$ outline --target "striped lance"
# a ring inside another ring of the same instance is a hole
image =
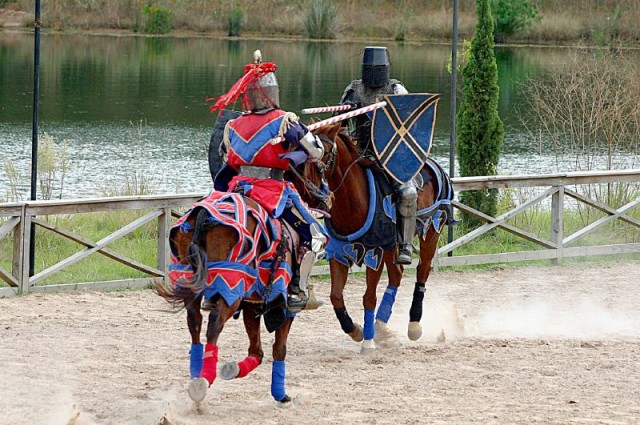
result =
[[[323,120],[307,126],[308,130],[311,131],[324,126],[328,125],[360,115],[361,115],[379,108],[385,107],[388,103],[385,101],[381,101],[365,107],[360,108]],[[284,137],[280,136],[271,140],[270,143],[274,145],[284,141]]]
[[[350,105],[338,105],[334,106],[331,106],[311,108],[302,109],[300,114],[311,114],[320,113],[333,112],[346,111],[351,109],[353,107]]]

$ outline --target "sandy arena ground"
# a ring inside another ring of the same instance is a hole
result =
[[[189,338],[184,311],[176,315],[160,311],[168,306],[150,290],[112,293],[35,294],[0,301],[0,424],[15,425],[176,424],[296,424],[555,423],[640,424],[640,263],[590,266],[530,267],[477,272],[440,272],[431,277],[425,302],[425,333],[420,341],[410,342],[405,334],[413,279],[407,275],[400,290],[390,326],[397,331],[403,347],[362,357],[359,345],[343,334],[330,306],[298,316],[289,341],[286,388],[295,401],[289,408],[280,408],[269,396],[272,335],[263,334],[266,355],[264,364],[245,379],[214,382],[199,413],[187,396]],[[222,334],[220,354],[222,361],[243,359],[248,344],[240,321],[231,321]],[[362,278],[352,278],[347,293],[347,305],[353,317],[361,321]],[[319,292],[328,296],[328,282],[320,282]]]

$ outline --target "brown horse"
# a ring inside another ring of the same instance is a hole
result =
[[[195,204],[171,230],[170,239],[173,263],[170,267],[171,287],[160,285],[156,287],[158,294],[176,306],[183,304],[187,312],[187,321],[192,343],[190,354],[191,381],[188,390],[189,395],[197,404],[205,398],[207,389],[217,377],[218,339],[226,322],[232,317],[238,318],[241,312],[249,341],[248,356],[240,362],[229,362],[222,366],[220,374],[224,380],[244,377],[261,363],[264,355],[261,343],[260,324],[263,315],[269,332],[275,330],[275,341],[272,348],[273,362],[271,393],[275,400],[282,403],[292,401],[285,391],[285,362],[287,338],[295,315],[287,313],[280,295],[286,296],[286,285],[280,272],[290,270],[291,259],[288,233],[279,233],[279,241],[270,239],[263,233],[273,223],[265,222],[266,213],[257,203],[238,194],[225,194],[213,192],[208,198]],[[203,297],[207,299],[210,309],[206,334],[206,347],[201,344],[200,336],[203,318],[200,305]],[[276,249],[267,250],[270,241],[278,244]],[[264,300],[269,300],[271,308],[264,308]]]
[[[332,235],[326,250],[330,265],[331,285],[331,301],[343,331],[356,341],[363,341],[362,353],[375,348],[374,341],[383,346],[397,345],[397,340],[387,325],[395,299],[395,295],[403,274],[403,267],[394,263],[396,252],[394,235],[390,246],[388,240],[384,247],[359,243],[355,236],[370,232],[370,223],[378,221],[379,215],[372,220],[370,202],[371,185],[366,168],[375,168],[375,164],[363,156],[352,139],[337,125],[321,127],[314,132],[325,145],[325,156],[317,163],[307,163],[302,176],[295,180],[298,190],[311,207],[321,207],[328,202],[320,189],[324,182],[332,194],[332,205],[329,209],[330,219],[325,219],[325,224]],[[431,270],[431,263],[436,251],[440,233],[445,224],[454,223],[450,202],[453,196],[450,179],[438,164],[429,158],[421,173],[423,183],[419,190],[418,207],[419,259],[408,328],[408,336],[412,341],[420,338],[422,331],[420,323],[425,286]],[[366,290],[362,301],[365,311],[364,328],[353,322],[346,310],[343,295],[350,265],[366,263]],[[387,269],[389,284],[374,320],[374,312],[377,303],[376,288],[384,268],[383,263]],[[337,248],[331,248],[332,241],[339,242]]]

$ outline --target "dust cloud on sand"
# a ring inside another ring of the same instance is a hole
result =
[[[56,294],[34,294],[0,301],[0,425],[211,424],[353,423],[357,424],[436,423],[638,423],[640,416],[640,289],[640,263],[589,266],[528,267],[476,272],[439,272],[430,278],[424,304],[423,335],[419,341],[409,341],[406,332],[414,278],[405,276],[389,326],[396,331],[402,346],[365,356],[360,355],[360,346],[342,333],[330,306],[298,315],[289,338],[287,365],[287,390],[295,402],[287,408],[280,408],[269,396],[273,336],[263,332],[265,361],[254,373],[238,381],[216,381],[198,409],[187,397],[189,335],[184,312],[175,315],[160,311],[167,305],[151,291]],[[231,321],[225,327],[220,342],[220,362],[244,358],[248,345],[241,321]],[[349,313],[361,323],[364,278],[351,277],[345,296]],[[329,283],[317,282],[320,294],[328,301]],[[381,298],[386,283],[382,281],[378,293]]]

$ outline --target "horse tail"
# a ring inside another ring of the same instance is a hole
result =
[[[194,234],[187,250],[187,260],[193,271],[193,278],[187,286],[197,297],[203,291],[206,285],[208,256],[204,247],[206,230],[208,230],[207,222],[208,212],[203,208],[199,210],[196,218],[196,222],[194,228]]]
[[[200,209],[196,217],[193,236],[188,245],[186,259],[193,271],[193,278],[187,281],[180,281],[180,285],[168,286],[161,283],[157,284],[155,288],[157,294],[176,306],[182,302],[189,301],[193,302],[202,292],[206,286],[208,256],[203,246],[205,239],[205,234],[211,225],[206,221],[208,214],[205,209]]]

